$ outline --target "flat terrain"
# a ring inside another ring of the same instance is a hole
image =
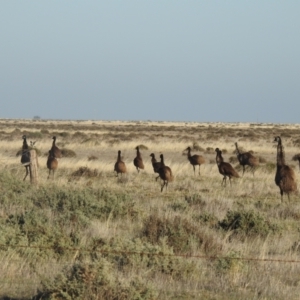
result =
[[[29,120],[2,120],[0,122],[0,158],[1,162],[0,181],[0,224],[1,228],[0,253],[2,268],[0,275],[0,299],[32,299],[114,299],[298,299],[300,291],[300,225],[300,201],[298,192],[290,195],[290,202],[285,194],[281,203],[279,190],[274,181],[276,169],[276,150],[275,136],[280,136],[284,145],[286,162],[294,169],[298,185],[300,177],[299,165],[294,156],[300,153],[299,124],[215,123],[146,122]],[[29,143],[35,141],[34,148],[38,154],[38,185],[31,185],[29,179],[23,180],[25,169],[20,163],[23,134]],[[163,192],[151,165],[151,152],[159,159],[159,154],[164,153],[165,163],[171,168],[175,178]],[[241,176],[232,180],[232,185],[222,186],[222,177],[217,168],[215,151],[217,147],[222,149],[224,160],[231,163]],[[261,162],[254,175],[247,168],[244,175],[235,154],[235,141],[242,151],[250,151]],[[57,137],[56,145],[64,152],[53,179],[49,179],[46,164],[48,151],[51,147],[53,135]],[[185,150],[190,145],[193,154],[202,155],[205,159],[199,176],[197,166],[195,176]],[[120,150],[128,172],[117,178],[113,168]],[[138,173],[133,164],[136,153],[135,146],[140,147],[145,169]]]

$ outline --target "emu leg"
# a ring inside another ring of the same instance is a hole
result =
[[[24,182],[26,178],[29,172],[29,170],[28,172],[29,166],[25,166],[26,172],[25,176],[23,180]]]

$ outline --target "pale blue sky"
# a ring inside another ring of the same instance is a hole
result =
[[[44,119],[121,120],[148,120],[212,122],[257,122],[300,123],[300,1],[188,1],[155,1],[73,1],[26,1],[2,0],[0,14],[0,118],[31,118],[37,115]]]

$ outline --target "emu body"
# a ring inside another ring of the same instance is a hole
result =
[[[287,194],[288,198],[288,200],[290,200],[290,196],[289,198],[290,193],[294,192],[297,190],[297,186],[295,174],[294,170],[289,166],[285,164],[285,157],[284,148],[282,144],[281,138],[279,136],[275,137],[274,142],[277,142],[277,167],[275,177],[275,182],[278,187],[279,187],[280,191],[281,199],[281,203],[283,200],[283,194]]]
[[[139,148],[137,145],[136,150],[136,156],[133,161],[133,163],[136,168],[139,174],[140,170],[140,169],[144,169],[144,166],[141,154],[139,150]]]
[[[188,152],[187,156],[190,163],[193,167],[194,173],[195,176],[195,166],[199,165],[199,176],[200,174],[200,168],[201,164],[204,164],[205,162],[205,160],[203,156],[195,154],[193,155],[191,155],[191,149],[192,148],[188,147],[186,149]]]
[[[30,154],[30,150],[28,145],[27,140],[25,135],[23,135],[22,140],[23,138],[22,153],[21,158],[21,162],[25,167],[26,172],[25,174],[25,178],[24,176],[23,181],[25,180],[29,173],[30,167],[30,163],[31,159]]]
[[[48,179],[50,178],[51,172],[52,170],[52,177],[54,180],[54,174],[58,167],[58,161],[55,157],[51,150],[49,150],[48,158],[47,160],[47,164],[46,162],[47,166],[48,170],[49,170]]]
[[[240,177],[236,170],[234,169],[230,163],[224,162],[224,160],[222,156],[222,151],[218,148],[215,149],[216,153],[216,161],[218,168],[220,174],[223,175],[222,185],[224,184],[226,187],[226,179],[228,176],[230,184],[231,186],[231,179],[232,177],[236,177],[236,178]]]
[[[126,166],[124,162],[122,161],[121,156],[121,152],[119,149],[118,153],[117,160],[114,167],[114,170],[117,174],[117,178],[119,173],[120,175],[121,173],[121,175],[127,172]]]
[[[53,139],[52,146],[50,150],[52,154],[55,158],[60,158],[62,157],[62,153],[60,149],[56,146],[56,136],[52,136],[54,137],[51,139]]]
[[[254,176],[255,166],[256,168],[259,164],[259,160],[249,152],[247,152],[241,153],[238,147],[237,141],[235,144],[236,148],[236,153],[238,160],[240,164],[243,168],[243,176],[244,174],[246,165],[250,166],[250,169]]]
[[[159,171],[159,168],[163,166],[161,163],[162,162],[158,162],[155,157],[154,153],[151,153],[150,155],[151,159],[152,167],[153,165],[153,170],[154,172],[159,174],[158,169]],[[156,178],[156,182],[157,180],[160,176],[159,175]]]
[[[161,162],[161,166],[158,170],[159,177],[163,180],[163,183],[161,187],[161,193],[162,191],[165,186],[167,191],[168,183],[173,181],[174,180],[174,176],[173,176],[171,168],[167,166],[165,166],[164,162],[164,158],[162,153],[160,156],[161,159],[160,164]]]

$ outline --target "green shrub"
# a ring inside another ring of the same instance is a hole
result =
[[[267,172],[275,172],[276,168],[276,163],[271,162],[267,162],[264,167]]]
[[[75,212],[80,211],[87,218],[91,220],[94,218],[105,220],[109,217],[113,219],[122,218],[126,216],[130,218],[134,218],[137,216],[137,212],[135,208],[135,204],[131,198],[127,194],[121,193],[116,193],[105,190],[94,190],[86,188],[84,189],[69,189],[64,187],[60,188],[47,188],[41,187],[36,193],[33,198],[35,205],[44,208],[49,208],[54,211],[61,214],[69,212]]]
[[[270,224],[270,222],[264,219],[260,214],[253,211],[235,211],[229,210],[226,215],[226,216],[223,220],[219,222],[219,226],[223,229],[227,231],[231,230],[234,234],[238,234],[244,236],[267,236],[268,234],[276,232],[279,229],[274,225]]]
[[[187,275],[191,273],[195,268],[193,263],[179,257],[176,257],[172,248],[166,244],[166,239],[162,239],[160,245],[154,245],[142,239],[138,238],[132,239],[132,240],[116,238],[112,238],[107,244],[100,241],[100,251],[105,258],[114,263],[115,267],[119,270],[125,273],[130,272],[130,270],[135,269],[147,270],[149,276],[157,274],[158,272],[163,274],[172,276],[172,278],[182,279],[186,279]]]
[[[202,208],[207,205],[205,200],[204,201],[201,195],[197,194],[194,194],[190,196],[185,196],[185,200],[189,205],[190,206],[200,206]]]
[[[96,170],[98,169],[91,170],[90,168],[86,167],[80,167],[80,168],[72,173],[71,176],[80,177],[98,177],[99,175],[98,171]]]
[[[36,299],[117,299],[154,299],[158,296],[152,287],[143,282],[139,277],[133,278],[128,282],[124,280],[120,280],[118,276],[114,276],[114,272],[112,264],[104,258],[100,258],[91,262],[79,262],[72,265],[71,268],[66,268],[65,271],[58,276],[53,281],[45,280],[42,283],[42,287],[35,298]]]
[[[76,157],[76,152],[74,152],[74,151],[70,149],[63,148],[61,149],[62,157],[69,157],[73,158],[71,157]]]
[[[218,224],[218,220],[217,217],[212,214],[207,212],[204,212],[199,215],[193,217],[196,221],[201,222],[203,224],[207,225],[211,228],[216,228]]]
[[[218,272],[223,272],[221,273],[230,272],[238,272],[244,266],[244,262],[238,258],[242,257],[241,256],[239,252],[232,251],[227,255],[223,257],[218,258],[216,261],[216,268]]]
[[[177,216],[174,219],[160,218],[156,215],[158,214],[153,214],[145,221],[143,230],[141,235],[148,241],[153,244],[160,244],[162,239],[166,238],[166,243],[168,246],[173,248],[174,252],[182,254],[188,253],[192,249],[192,245],[197,245],[204,253],[208,253],[210,254],[219,252],[222,248],[222,245],[217,242],[214,237],[210,236],[197,226],[193,224],[189,221]]]

